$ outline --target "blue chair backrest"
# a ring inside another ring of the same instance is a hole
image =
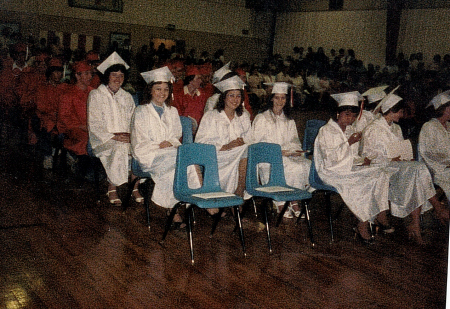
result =
[[[180,195],[212,192],[217,192],[222,191],[220,186],[218,168],[216,150],[214,145],[195,143],[188,144],[183,144],[178,147],[174,184],[174,192],[175,198],[182,200]],[[187,168],[192,165],[198,165],[203,167],[203,183],[201,188],[194,189],[188,187],[188,177]]]
[[[184,144],[193,143],[193,132],[192,121],[189,117],[181,116],[180,115],[180,119],[182,127],[182,143]]]
[[[277,144],[261,142],[261,143],[252,144],[248,148],[246,183],[246,188],[249,193],[256,188],[266,186],[286,186],[282,156],[281,146]],[[270,175],[269,182],[264,185],[260,184],[257,170],[260,163],[270,163]]]
[[[314,149],[314,142],[318,133],[319,129],[326,124],[326,121],[322,120],[307,120],[306,124],[302,146],[304,151],[308,151],[308,152],[312,153]]]
[[[314,158],[311,163],[310,171],[309,176],[309,182],[311,186],[312,187],[318,190],[325,190],[337,192],[335,188],[331,186],[326,184],[321,180],[315,167],[315,165]]]

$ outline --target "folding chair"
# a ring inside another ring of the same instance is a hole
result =
[[[314,245],[313,235],[307,203],[312,197],[311,193],[306,191],[291,187],[286,184],[283,164],[281,146],[277,144],[267,143],[257,143],[249,146],[248,151],[246,183],[246,191],[254,197],[261,197],[265,199],[265,206],[263,202],[263,211],[266,228],[269,250],[272,253],[271,237],[270,233],[267,210],[272,200],[277,201],[284,201],[286,202],[277,220],[277,227],[281,221],[284,214],[288,207],[290,201],[301,201],[302,205],[301,215],[305,214],[307,220],[309,235],[313,247]],[[261,163],[270,163],[270,178],[268,183],[263,185],[260,183],[258,175],[258,165]]]
[[[233,207],[237,226],[239,227],[239,234],[243,250],[245,257],[245,246],[241,218],[239,212],[239,206],[243,204],[243,199],[239,196],[222,191],[220,186],[216,150],[213,145],[194,143],[181,145],[178,149],[174,183],[174,194],[176,199],[180,201],[173,208],[168,218],[162,240],[164,241],[172,224],[173,218],[177,210],[181,205],[185,205],[186,209],[186,220],[188,236],[190,248],[191,263],[195,263],[194,262],[192,223],[192,211],[194,206],[205,209],[218,208],[222,211],[215,215],[219,221],[224,207]],[[188,184],[188,166],[199,165],[203,170],[203,185],[199,188],[190,188]],[[211,233],[211,235],[215,228],[214,224]]]

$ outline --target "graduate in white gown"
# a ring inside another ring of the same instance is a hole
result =
[[[419,152],[422,159],[426,164],[430,170],[434,181],[445,193],[448,201],[450,198],[450,91],[446,91],[434,97],[430,103],[434,110],[435,117],[430,120],[423,125],[419,137]]]
[[[305,158],[298,135],[297,127],[294,120],[290,116],[291,107],[288,102],[289,84],[284,82],[276,82],[273,86],[271,95],[268,104],[268,109],[255,117],[252,126],[252,143],[262,142],[275,143],[280,145],[282,149],[284,172],[287,184],[302,190],[311,190],[309,183],[309,174],[311,163],[309,159]],[[300,209],[297,201],[290,203],[288,211],[286,211],[284,216],[288,218],[298,217],[300,213]],[[259,166],[259,173],[262,183],[268,183],[270,174],[270,166]],[[279,210],[283,207],[284,202],[277,202],[276,205]]]
[[[245,187],[245,175],[247,159],[247,150],[249,139],[251,125],[249,114],[243,111],[243,83],[238,76],[234,76],[213,85],[221,91],[218,102],[214,110],[206,112],[201,121],[196,135],[195,142],[200,143],[211,144],[216,147],[218,163],[220,183],[222,190],[242,196],[243,196]]]
[[[320,178],[327,184],[336,188],[343,200],[359,221],[356,231],[363,242],[368,243],[372,242],[371,234],[369,230],[369,223],[376,220],[387,224],[386,214],[388,207],[389,180],[391,173],[390,169],[371,166],[369,159],[358,156],[359,141],[362,135],[353,131],[351,125],[355,120],[359,111],[358,97],[361,95],[357,92],[331,95],[338,103],[337,115],[329,120],[327,124],[320,129],[314,145],[314,160]]]
[[[177,147],[181,145],[180,140],[182,136],[182,128],[177,109],[170,105],[171,101],[172,83],[173,76],[167,66],[147,72],[141,73],[147,85],[143,93],[143,99],[141,103],[135,110],[131,124],[132,129],[131,136],[131,148],[133,156],[138,162],[143,172],[149,173],[155,184],[152,195],[152,201],[159,206],[166,208],[173,208],[178,201],[174,198],[173,185],[176,163]],[[182,218],[177,213],[174,218],[174,222],[178,223],[182,222]],[[198,176],[190,174],[194,182],[196,179],[198,185]]]
[[[400,126],[396,124],[402,117],[405,106],[402,103],[402,98],[394,94],[390,94],[381,102],[381,111],[383,116],[369,124],[364,131],[362,142],[362,155],[367,157],[372,160],[372,165],[388,166],[397,168],[399,170],[390,178],[390,186],[389,197],[391,208],[391,215],[402,218],[407,216],[411,216],[411,221],[407,228],[410,238],[420,244],[424,244],[420,232],[420,214],[434,207],[438,218],[443,219],[448,218],[448,210],[446,213],[437,199],[431,176],[425,164],[416,161],[406,160],[399,156],[393,157],[392,150],[392,145],[398,145],[404,140]]]
[[[121,87],[125,80],[129,66],[125,62],[115,51],[101,64],[97,68],[103,75],[103,84],[96,89],[91,91],[88,98],[88,121],[89,139],[94,155],[99,158],[106,172],[108,181],[108,191],[107,193],[110,203],[114,205],[120,205],[121,201],[117,193],[116,187],[128,182],[130,167],[130,124],[132,115],[135,108],[135,104],[131,94],[122,89]],[[136,202],[142,202],[143,199],[138,190],[138,182],[133,191],[133,196]]]

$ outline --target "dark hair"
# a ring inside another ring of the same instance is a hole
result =
[[[156,85],[165,83],[167,82],[152,82],[148,84],[147,84],[143,91],[143,98],[140,104],[143,105],[148,104],[151,102],[152,98],[152,89],[154,85]],[[172,83],[167,83],[169,87],[169,93],[168,97],[165,102],[165,103],[167,106],[171,106],[172,100],[172,94],[173,88]]]
[[[127,82],[128,76],[128,71],[123,64],[114,64],[106,69],[104,73],[101,77],[101,80],[104,85],[108,85],[110,76],[110,73],[119,71],[123,73],[124,75],[124,80],[123,84],[125,84]]]
[[[224,92],[220,95],[217,103],[215,109],[217,109],[220,113],[225,107],[225,98],[229,91],[236,90],[234,89],[232,89]],[[237,115],[240,116],[242,115],[243,111],[242,103],[235,110]],[[241,89],[235,89],[237,90],[239,90],[241,94],[241,103],[244,101],[244,91]]]
[[[390,112],[395,113],[399,112],[400,110],[405,109],[408,107],[405,102],[405,101],[401,100],[403,101],[401,101],[397,103],[392,107],[388,110],[386,112],[382,113],[383,116],[389,114]]]
[[[283,108],[284,115],[289,119],[292,119],[292,111],[289,100],[290,100],[290,94],[285,94],[286,98],[286,102]],[[267,109],[265,110],[272,110],[273,108],[273,99],[275,95],[275,93],[269,96],[267,104],[266,103]]]
[[[351,113],[358,114],[360,111],[360,107],[358,106],[353,106],[345,105],[337,108],[337,113],[332,113],[331,117],[332,117],[333,120],[337,122],[337,114],[339,114],[346,111],[350,111]]]
[[[188,75],[190,76],[186,76],[183,81],[184,86],[188,85],[195,77],[197,75]]]
[[[53,66],[48,68],[47,69],[45,75],[47,79],[49,79],[51,75],[54,71],[58,71],[63,72],[63,67]]]
[[[438,118],[442,116],[443,116],[445,110],[449,105],[450,107],[450,102],[448,102],[442,105],[437,109],[433,111],[434,118]]]

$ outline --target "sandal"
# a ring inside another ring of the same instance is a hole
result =
[[[113,194],[114,192],[116,197],[117,196],[117,192],[116,189],[112,189],[114,190],[109,190],[106,194],[109,199],[109,203],[116,206],[120,206],[122,204],[121,200],[117,197],[118,198],[110,198],[110,195],[115,195]]]
[[[136,203],[142,203],[144,201],[144,197],[142,197],[138,189],[139,188],[135,188],[134,190],[133,188],[132,195]]]
[[[290,208],[290,206],[289,205],[287,210],[286,208],[285,214],[284,212],[283,218],[292,219],[294,218],[293,213]],[[279,214],[280,214],[284,206],[284,203],[279,205],[277,204],[279,203],[274,201],[274,206],[276,206],[277,212]]]
[[[288,209],[294,216],[298,218],[300,216],[301,212],[301,210],[299,210],[298,202],[296,201],[291,201],[289,204]],[[296,209],[298,210],[295,210]]]

